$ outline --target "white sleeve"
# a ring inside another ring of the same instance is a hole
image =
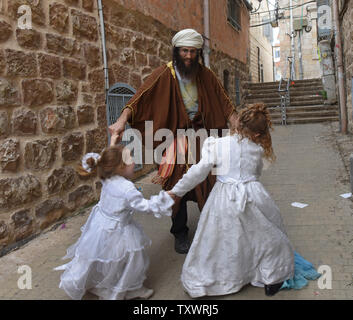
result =
[[[201,160],[196,164],[192,165],[190,169],[183,176],[177,183],[171,191],[173,193],[179,197],[181,197],[191,190],[197,185],[207,178],[208,175],[216,163],[216,139],[213,137],[208,137],[204,142],[202,149],[201,156]]]
[[[155,217],[159,218],[163,215],[170,216],[172,215],[172,208],[174,201],[168,194],[168,193],[163,190],[157,195],[151,196],[150,200],[145,199],[142,194],[135,188],[128,189],[125,194],[129,206],[134,212],[141,213],[150,214],[154,214]]]

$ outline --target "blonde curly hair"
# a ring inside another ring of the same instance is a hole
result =
[[[244,109],[240,110],[238,117],[238,125],[236,129],[237,133],[241,136],[242,140],[245,137],[257,144],[261,145],[264,150],[264,157],[270,161],[270,162],[274,162],[276,158],[272,146],[272,141],[270,132],[271,128],[273,131],[270,114],[266,107],[263,103],[256,103],[251,105],[247,105]]]

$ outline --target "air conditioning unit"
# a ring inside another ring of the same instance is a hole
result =
[[[294,19],[293,24],[293,29],[297,31],[301,30],[306,27],[308,26],[308,22],[307,18],[302,18],[297,19]]]

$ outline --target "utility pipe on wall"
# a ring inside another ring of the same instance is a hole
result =
[[[209,56],[210,50],[210,43],[209,41],[210,37],[209,22],[210,24],[209,17],[209,0],[204,0],[204,6],[203,4],[204,12],[204,32],[205,40],[204,53],[205,63],[206,67],[210,68],[210,60]]]
[[[347,132],[347,113],[346,100],[344,84],[343,60],[342,53],[342,49],[341,36],[339,20],[339,13],[337,1],[332,1],[333,9],[333,19],[335,35],[335,48],[336,64],[338,80],[339,101],[340,107],[340,113],[341,133],[346,134]]]
[[[105,96],[107,99],[107,93],[109,89],[109,84],[108,67],[107,62],[106,47],[105,32],[104,23],[103,10],[102,1],[100,0],[98,0],[98,7],[100,22],[101,35],[102,43],[103,58],[104,66],[105,89]]]

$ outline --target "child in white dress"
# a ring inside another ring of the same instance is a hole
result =
[[[182,270],[181,281],[188,294],[194,298],[207,295],[223,295],[238,292],[244,285],[251,284],[255,286],[264,287],[266,295],[273,295],[279,291],[285,281],[293,277],[295,268],[294,251],[285,231],[279,209],[263,186],[259,181],[263,165],[263,156],[273,162],[275,158],[272,148],[271,136],[269,131],[271,126],[270,117],[268,112],[263,104],[256,104],[240,111],[236,131],[229,136],[221,138],[210,137],[205,140],[202,150],[202,157],[199,163],[193,165],[168,194],[181,197],[205,179],[215,165],[218,171],[217,180],[202,211],[194,238]]]
[[[113,136],[111,146],[103,151],[101,155],[90,153],[83,157],[81,174],[86,175],[92,173],[96,168],[102,181],[102,187],[100,201],[94,207],[85,225],[81,228],[82,234],[78,241],[67,250],[67,254],[64,258],[74,258],[68,263],[53,270],[66,270],[61,276],[60,286],[73,299],[81,299],[87,290],[96,295],[101,299],[114,300],[141,298],[148,299],[154,291],[143,286],[149,261],[145,248],[150,245],[150,239],[146,236],[141,227],[131,218],[134,213],[154,214],[157,218],[163,215],[171,216],[171,208],[175,201],[163,190],[157,196],[153,196],[147,201],[130,180],[134,172],[134,164],[130,156],[130,151],[121,145],[115,145],[118,136]]]

